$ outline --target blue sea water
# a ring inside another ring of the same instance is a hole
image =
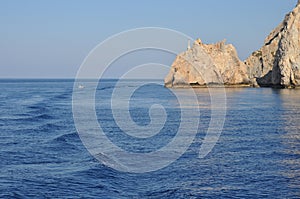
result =
[[[0,85],[0,198],[300,198],[300,90],[279,90],[267,88],[226,88],[227,104],[227,113],[224,128],[216,145],[210,153],[203,159],[198,158],[198,153],[210,120],[210,99],[208,91],[200,88],[195,90],[200,103],[200,124],[196,138],[183,156],[169,166],[153,172],[138,174],[122,172],[113,169],[102,164],[90,154],[81,141],[75,127],[72,112],[72,102],[73,80],[22,80],[2,79]],[[149,125],[150,119],[148,111],[151,104],[158,103],[167,108],[168,117],[162,132],[149,141],[141,140],[140,146],[135,139],[133,147],[114,121],[110,107],[110,99],[116,80],[105,80],[99,84],[97,90],[96,111],[99,122],[110,139],[118,145],[130,151],[139,152],[148,152],[156,150],[171,141],[179,125],[180,119],[180,114],[175,97],[171,91],[156,84],[150,84],[137,90],[132,97],[130,114],[135,122],[139,125]],[[127,82],[127,87],[136,83],[132,80]],[[84,90],[88,88],[88,82],[86,82]]]

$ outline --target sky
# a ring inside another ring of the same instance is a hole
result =
[[[265,38],[283,19],[286,14],[291,11],[296,4],[297,0],[211,0],[189,0],[185,1],[179,0],[153,0],[149,1],[131,0],[126,1],[118,0],[63,0],[47,0],[43,1],[35,0],[0,0],[0,78],[74,78],[80,66],[85,58],[92,49],[107,38],[120,32],[141,27],[159,27],[173,29],[183,33],[195,39],[200,38],[205,43],[214,43],[225,38],[237,48],[239,56],[243,61],[253,52],[261,47]],[[166,56],[166,63],[172,62],[171,56]],[[115,66],[111,73],[117,72],[119,66]]]

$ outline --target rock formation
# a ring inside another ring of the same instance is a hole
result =
[[[251,56],[244,62],[240,61],[235,48],[231,45],[226,45],[224,41],[214,44],[203,44],[200,39],[196,40],[191,48],[177,56],[173,64],[169,73],[165,79],[165,87],[182,87],[187,85],[198,86],[213,85],[217,84],[245,86],[268,86],[286,88],[300,86],[300,0],[297,5],[291,13],[287,14],[283,22],[276,28],[275,28],[265,40],[265,44],[260,50],[253,52]]]
[[[247,66],[238,58],[236,50],[232,44],[226,45],[224,41],[214,44],[203,44],[199,38],[193,44],[192,48],[188,48],[186,52],[179,54],[174,62],[168,75],[165,79],[165,87],[182,87],[186,85],[198,86],[213,85],[223,84],[228,85],[249,85],[250,81],[248,77],[247,70]]]
[[[259,50],[253,53],[245,62],[249,69],[249,77],[254,83],[256,79],[256,81],[259,86],[266,86],[281,87],[286,88],[300,86],[300,17],[300,0],[299,0],[297,6],[291,13],[287,14],[283,22],[276,28],[275,28],[265,40],[264,46]]]

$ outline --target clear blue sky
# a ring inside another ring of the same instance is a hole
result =
[[[149,26],[169,28],[182,32],[194,38],[200,37],[206,44],[227,38],[227,43],[233,43],[237,48],[241,59],[245,59],[251,52],[259,48],[270,31],[282,21],[286,13],[292,10],[297,0],[196,0],[192,1],[174,0],[151,0],[147,1],[135,0],[122,1],[108,0],[81,1],[69,0],[50,0],[46,1],[32,0],[0,0],[0,78],[52,78],[75,77],[77,70],[85,57],[95,46],[108,37],[119,32],[134,28]]]

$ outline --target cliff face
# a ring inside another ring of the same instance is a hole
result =
[[[254,52],[245,62],[241,62],[238,57],[235,48],[231,45],[226,45],[224,41],[216,44],[203,44],[200,39],[195,41],[193,47],[185,52],[178,55],[172,66],[169,74],[165,79],[165,83],[166,87],[181,87],[186,85],[201,86],[212,84],[260,86],[267,86],[287,88],[300,86],[300,0],[297,5],[291,13],[287,14],[283,22],[276,28],[275,28],[265,40],[264,46],[259,50]]]
[[[259,86],[266,86],[285,87],[283,88],[300,86],[300,17],[300,0],[295,9],[285,17],[284,21],[276,28],[275,28],[265,40],[264,46],[259,50],[253,53],[245,62],[248,67],[249,78],[254,82],[256,81]]]
[[[226,45],[224,41],[214,44],[203,44],[199,38],[194,43],[193,47],[182,54],[178,55],[172,66],[169,74],[165,79],[165,83],[166,87],[181,87],[187,85],[198,86],[202,86],[210,84],[240,85],[248,85],[250,81],[249,80],[247,72],[247,67],[244,63],[240,61],[237,55],[235,48],[231,45]]]

